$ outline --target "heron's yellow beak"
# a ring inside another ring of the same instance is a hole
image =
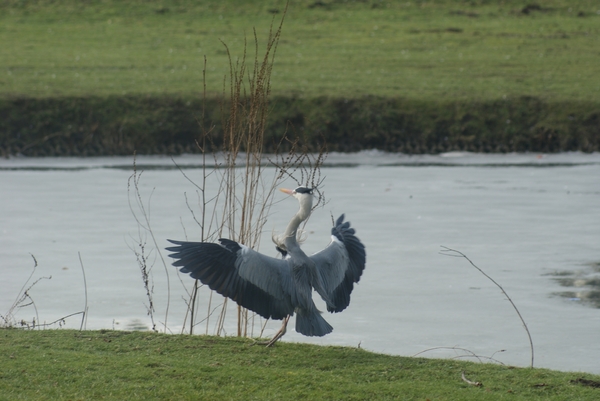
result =
[[[289,189],[281,188],[280,187],[280,191],[285,193],[289,195],[293,195],[294,191]]]

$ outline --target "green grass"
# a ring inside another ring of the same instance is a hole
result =
[[[330,1],[319,2],[301,0],[290,3],[272,77],[274,95],[354,97],[368,95],[427,100],[454,99],[487,100],[524,95],[557,100],[598,100],[600,91],[600,50],[600,4],[594,0],[565,1],[555,0],[541,2],[544,8],[523,13],[525,1]],[[208,57],[207,85],[210,92],[221,92],[224,77],[229,71],[223,41],[228,45],[234,58],[242,56],[245,36],[253,50],[253,27],[257,28],[259,39],[263,44],[273,17],[278,21],[286,3],[280,0],[241,2],[168,0],[160,1],[29,1],[3,0],[0,6],[0,96],[31,96],[38,97],[141,94],[157,95],[178,94],[198,96],[202,89],[203,55]]]
[[[181,336],[134,332],[49,330],[43,331],[25,331],[6,329],[0,331],[0,400],[39,399],[67,400],[80,399],[150,400],[154,399],[203,400],[393,400],[598,400],[600,389],[593,387],[600,383],[600,377],[588,374],[559,372],[542,369],[517,368],[452,360],[423,359],[383,355],[346,347],[325,347],[302,344],[279,343],[274,347],[250,346],[250,340],[199,336]],[[481,387],[469,385],[460,378],[463,371],[469,380],[482,383]]]
[[[267,122],[265,149],[272,152],[284,133],[301,136],[310,150],[320,149],[317,142],[327,141],[330,150],[349,151],[373,148],[404,153],[437,153],[446,151],[513,152],[600,151],[600,5],[597,0],[547,0],[536,5],[527,1],[456,0],[416,1],[351,0],[290,0],[272,74],[271,113]],[[194,152],[201,131],[197,123],[202,110],[203,70],[206,55],[207,126],[215,125],[211,140],[217,149],[221,143],[220,97],[230,72],[225,42],[234,62],[243,57],[247,42],[247,61],[254,60],[254,27],[258,38],[258,55],[261,59],[272,21],[277,27],[286,5],[283,0],[252,1],[132,0],[1,0],[0,13],[0,155],[97,155]]]

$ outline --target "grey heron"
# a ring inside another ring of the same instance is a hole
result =
[[[283,259],[267,256],[235,241],[222,238],[217,243],[191,242],[168,240],[175,245],[166,249],[172,252],[169,256],[175,259],[173,265],[179,267],[181,272],[185,273],[207,285],[213,290],[265,318],[285,321],[274,341],[285,333],[285,327],[290,316],[296,314],[296,331],[307,336],[323,336],[331,332],[333,328],[321,315],[312,298],[313,289],[323,298],[329,312],[341,312],[349,305],[351,292],[363,273],[366,261],[365,247],[355,235],[355,231],[341,214],[331,231],[331,243],[318,253],[308,256],[302,250],[297,238],[299,225],[309,217],[313,203],[313,188],[299,187],[294,190],[280,189],[299,200],[300,208],[289,223],[283,235],[273,239],[279,252],[283,255]]]

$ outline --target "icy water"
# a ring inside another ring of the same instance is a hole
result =
[[[322,171],[327,205],[316,210],[307,225],[308,237],[303,249],[312,254],[328,244],[332,216],[344,213],[367,248],[367,266],[348,309],[338,315],[324,314],[335,331],[324,338],[306,338],[289,330],[284,340],[331,345],[347,345],[390,354],[475,360],[469,353],[516,366],[529,366],[531,355],[528,337],[514,309],[499,289],[464,259],[441,254],[444,246],[462,252],[504,288],[521,313],[531,333],[535,351],[535,366],[561,370],[600,373],[600,310],[597,303],[600,278],[600,154],[504,155],[451,154],[413,157],[375,152],[329,156]],[[31,273],[36,258],[38,265],[28,285],[41,278],[27,293],[34,304],[13,310],[15,320],[51,322],[84,309],[87,289],[87,329],[142,329],[152,327],[146,308],[148,301],[134,252],[141,235],[128,203],[128,180],[132,173],[132,158],[60,158],[38,159],[16,158],[0,161],[0,312],[5,318]],[[156,249],[151,238],[142,232],[152,273],[156,324],[159,329],[179,333],[184,320],[186,291],[193,281],[177,274],[166,255],[167,238],[195,240],[201,233],[188,206],[198,214],[196,189],[168,157],[145,157],[137,160],[141,175],[140,187],[160,253]],[[297,202],[278,192],[265,229],[260,251],[276,256],[270,241],[271,230],[281,231],[297,209]],[[183,156],[175,159],[189,178],[200,182],[199,156]],[[79,328],[82,324],[81,315],[74,315],[51,327]],[[196,327],[196,332],[214,334],[216,314]],[[235,307],[231,306],[225,321],[228,335],[236,333]],[[208,305],[208,291],[202,291],[200,308],[205,316]],[[279,322],[269,322],[263,335],[270,336],[279,326]],[[223,298],[215,296],[210,307],[216,307]],[[217,185],[209,179],[213,192]]]

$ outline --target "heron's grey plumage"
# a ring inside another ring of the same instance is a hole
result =
[[[328,312],[341,312],[350,304],[350,294],[352,291],[355,283],[359,281],[365,266],[366,260],[366,254],[365,247],[355,235],[355,230],[350,227],[350,222],[343,222],[345,216],[342,214],[338,219],[332,229],[332,241],[328,247],[310,257],[318,268],[318,271],[322,278],[324,294],[317,290],[322,297],[325,296],[333,302],[333,307],[328,306]]]
[[[344,215],[340,216],[332,229],[332,242],[323,250],[309,257],[301,249],[297,240],[297,229],[302,222],[309,217],[312,206],[312,188],[299,187],[294,191],[284,190],[300,201],[300,209],[287,226],[285,233],[275,243],[285,259],[278,259],[261,254],[243,245],[229,239],[219,239],[219,243],[188,242],[168,240],[177,246],[166,248],[173,253],[168,256],[177,259],[172,265],[181,267],[180,271],[200,280],[211,289],[266,318],[283,319],[289,315],[296,314],[296,331],[307,336],[322,336],[332,331],[332,327],[324,320],[312,299],[313,288],[323,299],[329,312],[340,312],[348,306],[354,285],[360,278],[365,267],[366,259],[365,249],[348,222],[344,222]]]
[[[220,294],[233,300],[243,307],[254,311],[265,318],[282,319],[294,312],[294,307],[291,301],[292,282],[290,269],[286,261],[266,256],[236,242],[221,238],[218,243],[187,242],[170,240],[175,246],[166,249],[174,252],[168,256],[176,259],[173,266],[181,266],[180,272],[188,273]]]

